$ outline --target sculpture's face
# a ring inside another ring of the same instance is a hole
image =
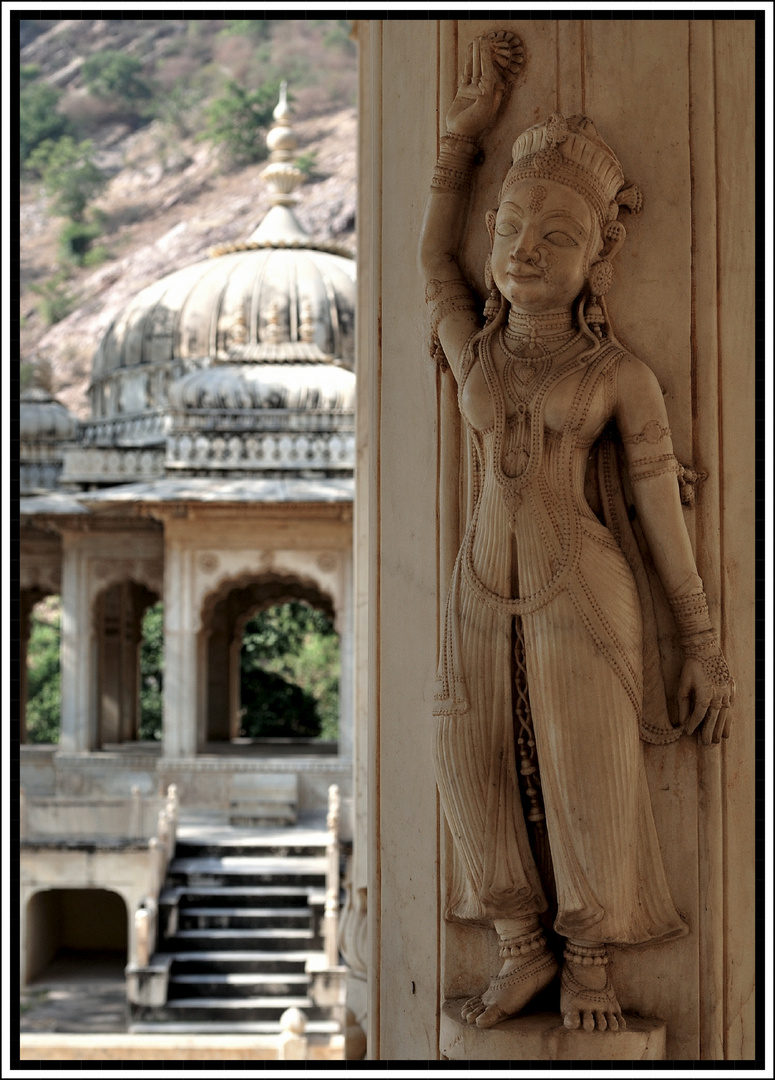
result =
[[[590,248],[590,240],[599,242],[598,228],[590,208],[583,196],[553,180],[518,180],[508,188],[499,207],[495,221],[491,265],[493,278],[500,291],[512,306],[527,313],[535,314],[567,309],[580,293],[585,283],[588,251],[596,253],[596,247]]]

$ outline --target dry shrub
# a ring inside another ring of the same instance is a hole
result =
[[[237,82],[245,82],[254,62],[254,47],[249,38],[238,36],[229,35],[218,37],[214,43],[214,61],[218,64]]]
[[[90,136],[103,125],[113,122],[115,118],[115,106],[82,90],[74,90],[66,94],[60,103],[59,109],[72,123],[79,139]]]
[[[166,91],[179,81],[188,80],[202,68],[200,62],[193,56],[181,55],[164,58],[157,66],[155,72],[155,78],[161,89]]]

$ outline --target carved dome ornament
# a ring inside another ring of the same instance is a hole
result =
[[[34,387],[21,393],[19,419],[20,425],[19,432],[21,441],[39,442],[43,440],[62,441],[75,439],[78,429],[78,421],[61,402],[56,399],[49,391],[41,387]]]

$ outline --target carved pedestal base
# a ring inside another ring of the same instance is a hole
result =
[[[491,1029],[483,1030],[462,1020],[461,1011],[465,998],[444,1002],[441,1020],[440,1047],[443,1057],[450,1060],[553,1061],[664,1060],[666,1044],[666,1025],[664,1021],[626,1016],[627,1030],[618,1032],[567,1031],[557,1013],[540,1013],[507,1020]]]

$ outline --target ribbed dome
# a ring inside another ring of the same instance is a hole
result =
[[[37,387],[24,391],[20,397],[20,437],[22,441],[38,442],[42,440],[56,440],[61,441],[75,439],[78,428],[78,421],[60,402],[44,389]]]
[[[102,339],[94,357],[93,376],[97,379],[119,369],[189,360],[227,361],[231,359],[310,360],[310,345],[318,359],[332,358],[352,367],[354,359],[355,264],[351,259],[312,249],[256,248],[224,254],[175,272],[139,293],[113,322]]]
[[[221,365],[188,374],[171,385],[168,392],[170,406],[180,409],[334,411],[353,410],[355,397],[355,375],[349,371],[327,364],[244,364],[240,365]]]

